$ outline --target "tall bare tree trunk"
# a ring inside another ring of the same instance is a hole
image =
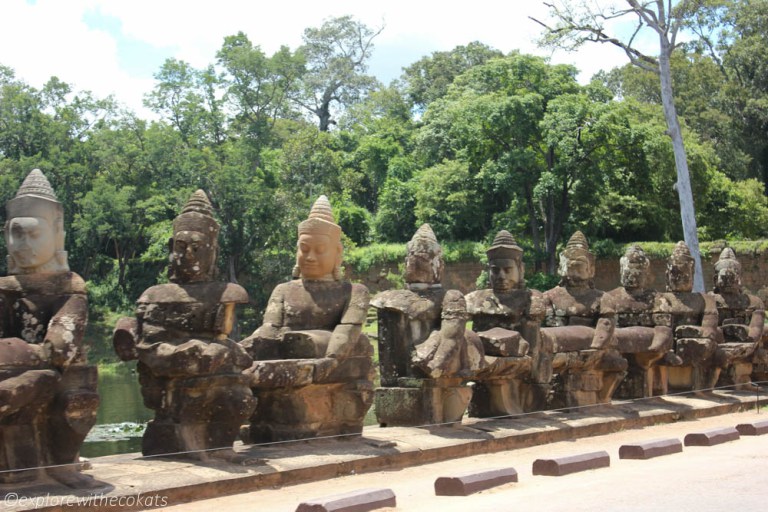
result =
[[[674,103],[673,94],[670,61],[671,47],[666,37],[661,36],[660,43],[659,65],[662,103],[668,129],[668,134],[672,141],[674,155],[677,174],[677,189],[679,198],[684,239],[695,261],[694,292],[705,292],[695,215],[695,211],[686,154],[679,121]]]

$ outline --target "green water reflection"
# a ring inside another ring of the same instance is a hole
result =
[[[143,403],[138,377],[135,372],[135,363],[116,365],[100,369],[99,376],[98,390],[100,397],[100,404],[97,414],[97,425],[89,434],[81,450],[81,456],[89,457],[136,452],[141,450],[141,425],[153,417],[153,412],[145,407]]]

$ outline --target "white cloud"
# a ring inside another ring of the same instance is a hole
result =
[[[398,76],[400,69],[422,56],[478,40],[506,52],[515,49],[530,53],[547,54],[534,46],[541,29],[528,16],[546,17],[543,4],[528,2],[499,2],[495,0],[474,0],[468,8],[460,8],[443,1],[390,0],[385,2],[362,2],[358,0],[267,2],[228,0],[202,3],[176,0],[39,0],[30,5],[25,0],[3,0],[3,15],[8,21],[0,33],[0,63],[14,68],[19,78],[39,88],[52,74],[80,89],[88,89],[100,96],[111,94],[141,113],[141,99],[153,86],[152,79],[133,76],[120,66],[118,44],[113,34],[88,27],[83,18],[86,13],[96,13],[119,20],[123,36],[161,49],[167,56],[184,60],[199,68],[212,63],[224,37],[242,30],[269,54],[283,44],[294,48],[300,44],[304,27],[318,26],[329,17],[351,14],[371,27],[386,26],[375,43],[392,62],[374,61],[373,72]],[[582,70],[582,82],[600,68],[624,64],[627,60],[620,51],[587,45],[576,54],[556,53],[552,61],[573,63]]]

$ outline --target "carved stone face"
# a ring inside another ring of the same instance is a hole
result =
[[[489,262],[489,275],[491,286],[494,291],[500,293],[507,292],[519,288],[522,279],[523,273],[521,268],[523,264],[513,259],[494,259]]]
[[[621,269],[620,280],[622,286],[628,289],[644,289],[648,281],[649,275],[648,269],[645,265],[636,263],[628,262],[622,259],[621,264]]]
[[[328,235],[320,234],[301,234],[299,238],[298,245],[297,261],[302,278],[313,280],[322,279],[331,279],[340,255],[340,249],[338,244],[334,244]]]
[[[690,260],[691,261],[669,263],[666,271],[667,288],[673,292],[691,292],[693,287],[694,261]]]
[[[410,251],[406,258],[405,281],[408,283],[420,283],[435,284],[440,282],[442,277],[442,263],[436,255],[429,251]]]
[[[593,276],[593,271],[589,256],[581,251],[570,251],[561,255],[561,274],[568,278],[573,283],[588,282]]]
[[[178,282],[186,282],[207,280],[211,278],[210,273],[215,255],[215,250],[206,234],[196,231],[178,231],[174,236],[171,254],[171,263],[173,274]]]
[[[53,228],[46,219],[35,217],[17,217],[10,220],[7,231],[7,248],[9,253],[15,260],[18,266],[28,272],[32,272],[50,261],[54,256],[56,251],[55,234]]]
[[[739,272],[733,268],[721,268],[717,274],[715,284],[716,288],[722,293],[740,293],[741,287],[741,282]]]

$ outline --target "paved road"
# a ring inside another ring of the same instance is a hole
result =
[[[379,510],[460,512],[506,511],[658,511],[768,511],[768,435],[748,437],[713,447],[685,447],[683,452],[645,461],[618,459],[618,451],[621,444],[673,437],[682,441],[687,433],[750,422],[768,420],[768,411],[760,413],[748,412],[630,430],[608,435],[454,460],[399,470],[347,476],[330,480],[207,500],[172,507],[168,509],[187,512],[221,510],[229,512],[247,511],[292,512],[304,500],[371,487],[390,487],[397,496],[397,508]],[[465,497],[435,497],[433,487],[435,478],[465,471],[490,469],[499,467],[514,467],[519,475],[519,482]],[[606,450],[611,456],[611,467],[560,477],[532,476],[532,463],[536,458],[575,455],[599,450]]]

